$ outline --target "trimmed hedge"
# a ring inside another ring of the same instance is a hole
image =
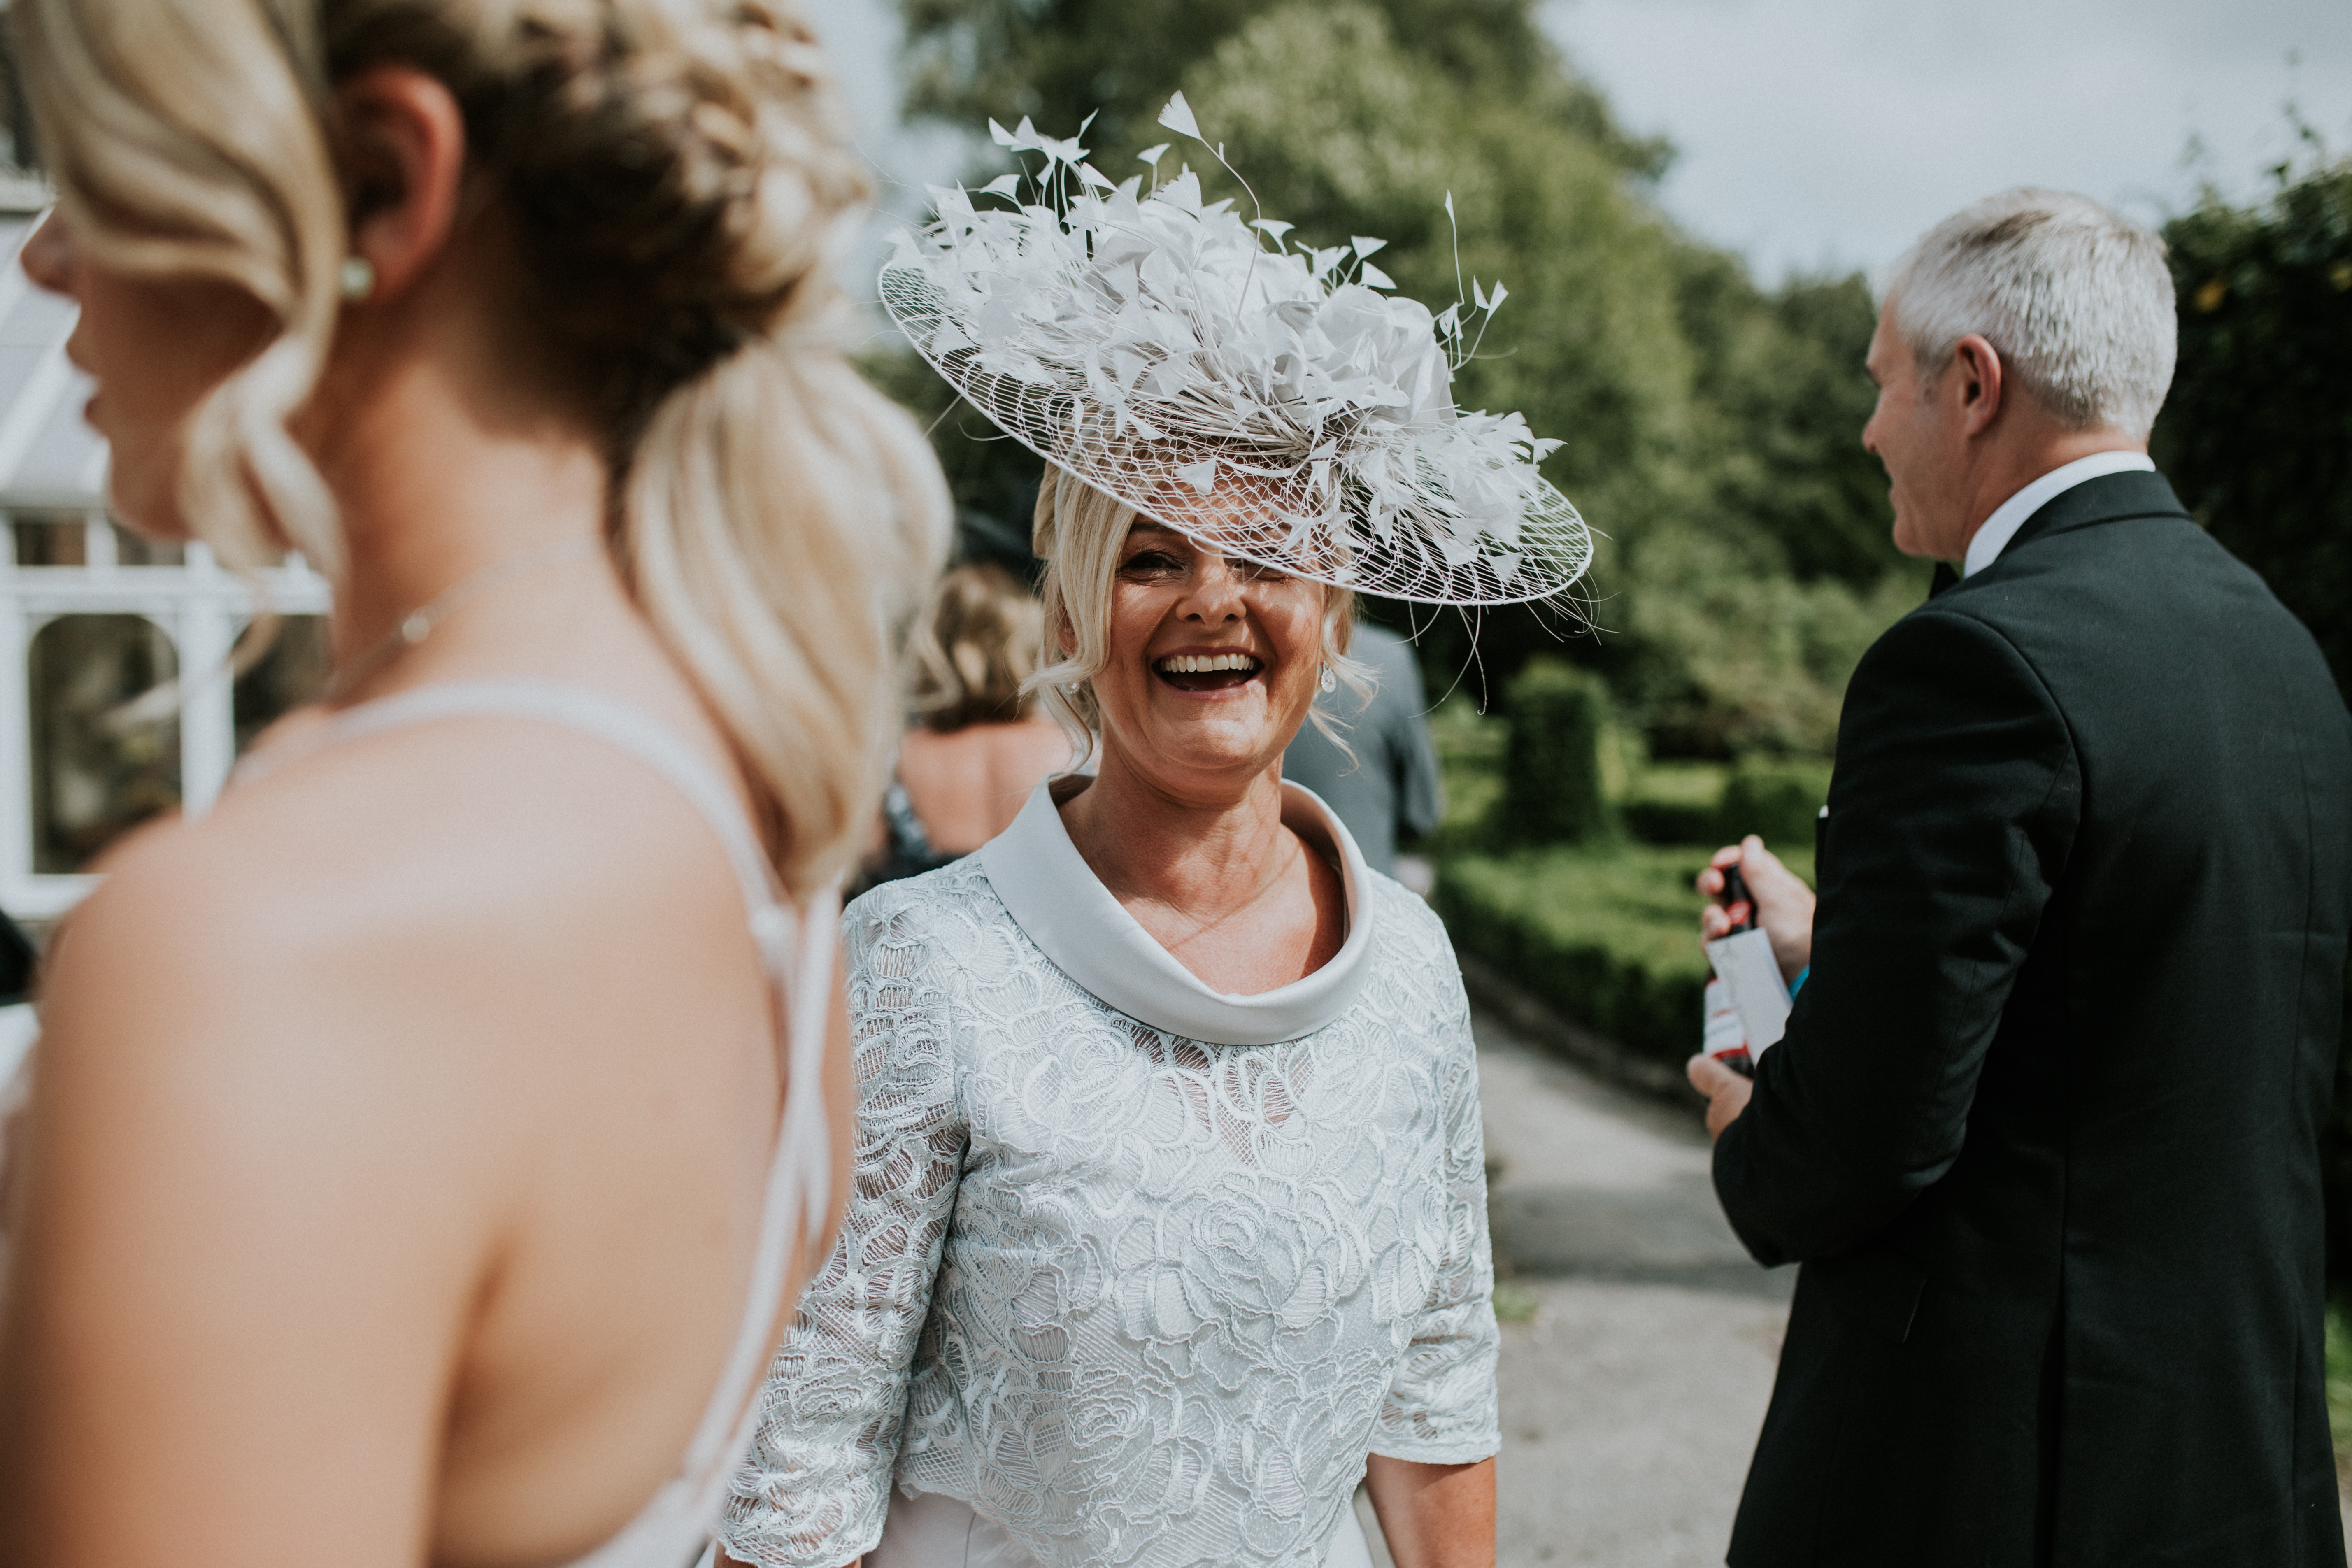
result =
[[[1490,828],[1503,843],[1530,845],[1585,842],[1612,836],[1615,817],[1602,784],[1599,749],[1609,721],[1608,689],[1597,677],[1549,658],[1534,660],[1510,683],[1508,736],[1503,759],[1503,792],[1491,816]]]
[[[1670,763],[1645,768],[1631,780],[1628,794],[1619,810],[1629,834],[1643,842],[1661,846],[1717,845],[1727,841],[1721,837],[1722,809],[1728,774],[1723,766],[1711,763]]]
[[[1712,852],[1705,846],[1669,847],[1618,843],[1446,858],[1442,863],[1433,901],[1458,948],[1476,955],[1566,1015],[1644,1057],[1678,1066],[1697,1047],[1708,964],[1698,945],[1697,921],[1702,902],[1692,883]],[[1787,858],[1801,875],[1811,876],[1810,844]]]
[[[1752,756],[1740,759],[1731,772],[1718,813],[1718,843],[1735,843],[1748,834],[1759,835],[1776,855],[1800,848],[1810,852],[1815,841],[1816,818],[1825,804],[1832,769],[1828,761],[1807,758],[1771,758]]]
[[[1748,756],[1728,770],[1706,764],[1673,764],[1647,769],[1635,777],[1618,811],[1629,833],[1643,843],[1665,846],[1731,844],[1750,833],[1760,835],[1776,854],[1787,849],[1808,851],[1814,843],[1814,822],[1826,799],[1832,764],[1823,759]]]

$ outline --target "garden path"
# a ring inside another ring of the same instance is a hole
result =
[[[1765,1272],[1748,1258],[1721,1216],[1709,1185],[1707,1140],[1693,1113],[1609,1086],[1538,1051],[1485,1015],[1476,1019],[1503,1330],[1500,1383],[1505,1447],[1499,1459],[1498,1568],[1713,1568],[1721,1563],[1738,1490],[1769,1394],[1792,1275]],[[1390,1568],[1360,1497],[1379,1568]]]

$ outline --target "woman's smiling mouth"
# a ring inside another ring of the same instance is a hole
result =
[[[1230,689],[1248,683],[1256,677],[1263,665],[1255,656],[1237,652],[1175,654],[1155,660],[1152,670],[1160,680],[1180,690],[1199,693]]]

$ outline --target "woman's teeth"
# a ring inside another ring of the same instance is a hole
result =
[[[1232,670],[1255,671],[1259,668],[1259,660],[1246,654],[1234,653],[1207,656],[1173,655],[1157,662],[1155,668],[1163,673],[1182,674],[1201,674]]]

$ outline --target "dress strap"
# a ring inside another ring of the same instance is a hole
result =
[[[505,680],[455,683],[421,687],[360,704],[240,763],[234,779],[248,783],[341,742],[436,720],[471,717],[509,717],[539,721],[590,733],[628,752],[667,778],[693,804],[720,840],[743,891],[747,910],[755,912],[783,901],[781,885],[738,801],[706,761],[666,728],[621,702],[587,689],[543,680]]]
[[[839,921],[837,891],[829,889],[795,910],[737,797],[708,763],[665,727],[623,703],[584,688],[532,679],[429,685],[361,704],[245,760],[233,781],[247,783],[341,742],[448,718],[506,717],[555,724],[600,738],[639,759],[675,785],[719,837],[736,875],[777,1013],[785,1102],[769,1172],[761,1234],[743,1318],[720,1377],[676,1475],[630,1526],[580,1565],[634,1563],[638,1544],[667,1537],[689,1518],[704,1530],[714,1520],[759,1415],[756,1395],[766,1364],[795,1238],[817,1235],[826,1215],[831,1160],[821,1080]]]

